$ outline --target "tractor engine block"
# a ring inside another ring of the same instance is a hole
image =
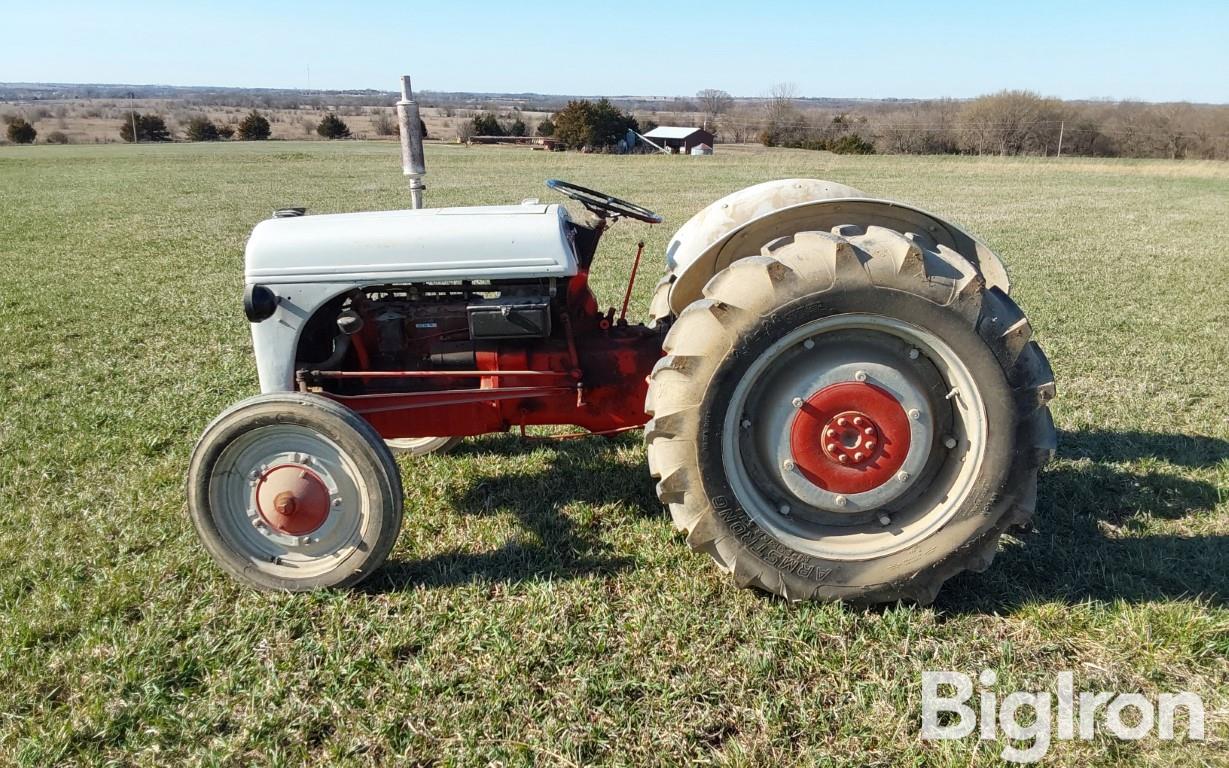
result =
[[[392,287],[363,291],[359,298],[351,300],[351,309],[375,329],[375,346],[371,359],[374,367],[385,370],[421,370],[474,367],[478,342],[508,338],[545,338],[550,336],[551,285],[544,283],[493,284],[478,286],[471,284]]]
[[[571,424],[602,433],[643,425],[646,377],[661,354],[661,331],[611,320],[611,314],[599,314],[582,276],[579,286],[556,280],[476,282],[371,287],[350,292],[305,331],[297,366],[299,389],[323,393],[356,410],[388,437],[472,435],[537,424]]]

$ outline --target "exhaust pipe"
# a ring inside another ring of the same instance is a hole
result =
[[[401,80],[401,99],[396,103],[400,132],[403,172],[409,179],[409,184],[412,210],[424,208],[423,193],[426,187],[423,179],[426,173],[421,120],[418,105],[413,99],[410,76],[402,75]]]

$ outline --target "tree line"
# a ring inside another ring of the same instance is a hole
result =
[[[184,132],[184,137],[187,141],[200,142],[236,139],[247,141],[267,140],[271,135],[271,126],[269,120],[257,110],[252,110],[234,126],[216,123],[205,116],[196,116],[190,119]],[[143,114],[133,111],[126,114],[119,130],[120,137],[126,142],[164,142],[174,140],[161,115],[149,113]],[[333,112],[326,112],[316,127],[317,134],[326,139],[343,139],[352,136],[348,125]]]
[[[815,109],[809,100],[798,98],[796,86],[786,83],[773,86],[765,97],[749,102],[718,89],[704,89],[692,100],[677,100],[672,106],[696,113],[693,118],[680,120],[713,131],[719,141],[831,151],[848,154],[944,154],[1118,157],[1184,159],[1229,159],[1229,106],[1124,102],[1067,102],[1022,90],[1006,90],[965,101],[949,99],[911,102],[873,101],[842,109]],[[534,129],[534,135],[555,138],[563,147],[601,151],[617,146],[629,130],[648,131],[657,124],[624,111],[609,100],[572,100]],[[488,110],[460,125],[457,137],[464,141],[476,136],[526,136],[529,129],[519,117],[509,124]]]
[[[550,136],[558,146],[599,152],[618,147],[630,129],[643,133],[662,122],[708,128],[719,141],[861,153],[1012,155],[1156,158],[1229,159],[1229,106],[1124,102],[1066,102],[1027,91],[1003,91],[969,100],[875,101],[800,98],[791,84],[779,84],[757,99],[737,98],[720,89],[704,89],[691,98],[667,100],[556,99],[547,118],[530,121],[518,108],[500,117],[493,106],[456,124],[456,136],[463,141],[476,136]],[[160,142],[180,138],[192,141],[269,139],[269,119],[254,108],[238,122],[220,123],[201,115],[178,117],[177,137],[160,114],[128,111],[115,115],[123,141]],[[1,112],[7,140],[14,143],[68,143],[63,130],[43,131],[38,119],[52,115],[51,108],[39,105],[17,114]],[[347,107],[330,107],[318,121],[301,120],[304,130],[332,140],[352,135],[342,115],[351,114]],[[376,135],[395,136],[399,129],[390,109],[382,107],[370,113]],[[85,114],[97,118],[99,109]]]
[[[635,116],[618,108],[607,97],[594,101],[583,99],[569,100],[565,106],[539,122],[533,129],[534,136],[552,139],[560,148],[590,151],[606,151],[622,146],[625,151],[636,142],[627,143],[629,131],[638,132],[642,128]],[[518,114],[510,120],[501,121],[493,112],[483,112],[460,124],[457,132],[458,140],[469,141],[479,137],[530,137],[530,128]]]
[[[857,109],[836,111],[806,110],[791,84],[778,84],[753,110],[730,108],[705,115],[709,126],[724,141],[756,141],[767,145],[862,153],[1078,156],[1185,159],[1229,159],[1229,106],[1124,102],[1067,102],[1022,90],[1005,90],[966,101],[938,100],[907,103],[874,102]]]
[[[236,139],[247,141],[266,140],[272,135],[270,121],[257,110],[252,110],[235,125],[216,123],[204,115],[193,116],[184,128],[183,139],[192,142],[203,142]],[[153,143],[173,141],[175,137],[162,116],[155,113],[142,113],[131,110],[121,115],[118,133],[123,142]],[[9,141],[16,144],[33,144],[40,132],[23,116],[6,116],[6,135]],[[343,139],[352,136],[349,127],[338,115],[330,111],[323,116],[315,128],[317,134],[326,139]],[[68,144],[68,137],[59,131],[51,131],[45,138],[46,143]],[[426,124],[420,121],[423,137],[427,136]],[[395,134],[400,131],[394,125],[390,132]]]

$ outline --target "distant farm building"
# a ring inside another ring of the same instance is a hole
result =
[[[712,146],[703,143],[694,147],[690,150],[690,154],[694,156],[705,155],[712,155],[713,151]]]
[[[707,145],[710,153],[716,139],[713,134],[701,128],[660,126],[644,134],[645,138],[671,152],[687,154],[691,153],[693,149],[702,145]]]

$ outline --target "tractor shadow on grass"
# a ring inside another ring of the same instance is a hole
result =
[[[1003,545],[990,569],[982,574],[963,574],[951,580],[938,597],[935,608],[955,614],[1007,610],[1033,601],[1058,601],[1074,604],[1088,600],[1140,602],[1199,598],[1220,606],[1229,603],[1229,535],[1156,535],[1147,533],[1150,520],[1176,520],[1211,511],[1225,492],[1216,485],[1217,466],[1229,462],[1229,441],[1206,437],[1130,431],[1089,430],[1060,433],[1057,461],[1042,472],[1033,531]],[[1190,528],[1198,530],[1200,521],[1192,517]]]
[[[1199,597],[1219,605],[1229,604],[1229,536],[1147,535],[1148,520],[1175,520],[1213,510],[1224,490],[1216,488],[1216,466],[1229,463],[1229,441],[1206,437],[1127,431],[1084,430],[1060,433],[1058,459],[1042,473],[1033,532],[1005,542],[988,572],[956,576],[940,593],[935,607],[950,614],[1001,612],[1034,601],[1082,602],[1086,600],[1142,602]],[[546,466],[494,476],[480,472],[451,494],[451,504],[465,515],[513,514],[526,534],[495,550],[479,552],[450,552],[416,560],[391,561],[368,587],[378,591],[410,587],[574,578],[615,573],[635,566],[632,558],[616,555],[609,530],[629,515],[666,517],[655,497],[636,433],[611,439],[529,442],[510,435],[468,440],[448,459],[480,461],[486,456],[513,458],[543,451]]]
[[[479,552],[452,551],[416,560],[390,560],[371,586],[377,591],[415,586],[446,586],[470,583],[556,580],[615,573],[635,566],[632,558],[614,554],[615,547],[609,540],[608,529],[629,515],[663,514],[638,447],[640,433],[605,439],[530,441],[509,434],[464,441],[446,460],[482,462],[484,457],[522,458],[533,452],[545,458],[546,468],[535,460],[533,469],[494,476],[480,472],[450,495],[450,502],[459,513],[472,516],[513,515],[524,532],[498,549]]]

